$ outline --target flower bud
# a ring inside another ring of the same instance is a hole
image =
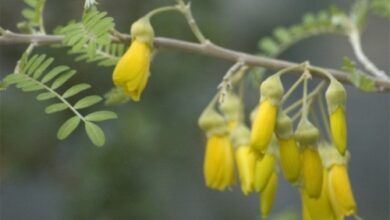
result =
[[[303,120],[301,120],[295,132],[295,138],[302,146],[311,145],[315,145],[319,137],[319,132],[318,130],[309,120],[305,119]]]
[[[280,79],[280,75],[272,75],[262,82],[260,89],[261,95],[261,99],[269,99],[272,103],[274,105],[278,106],[282,97],[284,93],[284,88]]]
[[[344,216],[350,216],[356,214],[357,208],[349,178],[347,169],[346,165],[335,164],[330,168],[328,181],[329,187],[329,195],[332,206],[334,208],[335,212],[340,214]]]
[[[260,160],[256,160],[255,171],[255,188],[257,192],[263,192],[271,176],[275,169],[275,159],[273,155],[268,153],[266,153],[264,157]]]
[[[273,171],[267,185],[260,195],[260,207],[263,220],[264,218],[265,220],[268,216],[272,208],[274,201],[276,193],[276,191],[278,183],[278,177],[276,172],[274,171]]]
[[[303,181],[303,188],[309,197],[314,198],[318,198],[321,194],[322,185],[323,181],[323,168],[322,164],[321,159],[318,152],[315,148],[308,146],[304,148],[303,153],[303,165],[302,169]]]
[[[150,22],[149,18],[142,17],[144,18],[141,18],[132,24],[130,32],[131,32],[131,37],[133,41],[137,40],[143,43],[147,43],[151,48],[153,45],[154,35],[154,30]]]
[[[238,170],[242,192],[246,195],[254,190],[254,175],[255,163],[256,159],[251,149],[248,145],[243,145],[239,147],[238,147],[235,154],[237,163]]]
[[[226,127],[225,119],[218,112],[213,109],[205,109],[205,110],[201,115],[198,120],[198,123],[199,127],[207,133],[207,135],[219,134],[223,134],[227,132]]]
[[[283,173],[285,179],[291,183],[296,183],[299,177],[300,177],[301,167],[301,153],[299,148],[294,138],[291,136],[290,138],[284,139],[278,138],[280,157],[280,161]]]

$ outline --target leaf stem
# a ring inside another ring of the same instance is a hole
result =
[[[294,82],[294,83],[285,94],[282,99],[280,103],[281,107],[284,103],[289,97],[297,88],[304,79],[305,77],[303,73],[299,78],[299,79]]]
[[[303,98],[302,111],[301,120],[306,119],[308,115],[308,84],[308,80],[310,76],[308,72],[305,72],[304,75],[305,75],[303,83]]]
[[[211,43],[209,41],[204,35],[197,24],[192,14],[190,1],[187,4],[183,1],[185,0],[176,0],[178,4],[178,7],[180,11],[184,16],[185,17],[190,28],[195,36],[201,44]]]
[[[58,93],[45,84],[35,79],[28,75],[24,74],[22,74],[30,80],[33,81],[41,86],[51,93],[55,95],[60,101],[67,105],[68,108],[77,116],[84,122],[86,122],[86,120],[84,116],[80,113],[64,98]]]
[[[166,12],[169,11],[179,11],[181,10],[177,7],[179,6],[166,6],[164,7],[160,7],[153,10],[147,13],[144,17],[148,18],[149,19],[154,16],[160,13]]]
[[[319,93],[325,84],[325,82],[322,82],[317,85],[317,87],[309,94],[308,94],[307,98],[310,99],[319,94]],[[283,110],[287,114],[293,110],[301,105],[303,101],[303,99],[300,99],[298,100]]]
[[[322,121],[323,121],[327,136],[330,141],[331,139],[330,128],[328,119],[325,109],[325,107],[322,95],[319,97],[319,101],[318,103],[321,115]]]

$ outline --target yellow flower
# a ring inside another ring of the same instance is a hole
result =
[[[257,192],[263,192],[267,185],[275,169],[275,159],[273,155],[268,153],[260,160],[256,160],[255,173],[255,188]]]
[[[343,85],[335,79],[331,79],[330,83],[326,92],[326,98],[328,107],[328,111],[330,116],[330,128],[333,141],[334,145],[341,155],[345,155],[347,142],[347,131],[345,117],[345,108],[346,98],[347,98],[345,89]]]
[[[306,203],[308,203],[303,200],[303,196],[301,196],[302,203],[301,206],[302,204],[302,220],[314,220],[311,217],[310,212],[309,214],[309,210]],[[301,191],[301,195],[302,195],[303,191]]]
[[[301,190],[301,194],[302,200],[304,220],[338,220],[340,219],[336,219],[332,208],[330,202],[328,195],[327,174],[325,169],[324,171],[320,173],[323,173],[323,182],[321,192],[322,190],[321,195],[317,198],[312,198],[304,191],[306,190]]]
[[[278,183],[278,177],[276,172],[274,170],[264,190],[260,195],[260,208],[263,220],[264,218],[265,220],[268,216],[272,208],[275,196]]]
[[[131,29],[132,41],[131,45],[124,55],[121,57],[116,66],[113,73],[113,81],[116,86],[123,88],[126,95],[131,97],[132,101],[139,101],[141,94],[146,86],[149,75],[149,68],[151,59],[152,43],[154,35],[153,29],[150,24],[149,19],[142,18],[134,23]]]
[[[205,155],[204,164],[204,173],[206,184],[209,188],[216,189],[221,191],[234,184],[234,157],[233,150],[227,135],[213,135],[208,138]]]
[[[349,178],[347,169],[345,164],[336,164],[330,167],[328,180],[329,190],[329,195],[331,202],[333,208],[334,208],[335,212],[343,216],[348,216],[356,214],[357,209]]]
[[[294,138],[290,137],[286,139],[279,138],[278,140],[280,152],[280,160],[282,169],[285,179],[289,181],[291,183],[295,183],[298,179],[300,177],[301,167],[301,155],[300,150]]]
[[[345,155],[347,143],[347,129],[346,125],[345,112],[343,107],[339,106],[340,107],[337,107],[335,111],[330,114],[330,128],[333,141],[333,142],[340,154]]]
[[[271,100],[266,98],[261,102],[252,125],[250,140],[251,147],[252,147],[256,150],[261,153],[266,151],[271,141],[272,135],[275,127],[276,119],[278,108],[276,105],[271,102]]]
[[[235,152],[238,170],[242,192],[246,195],[254,190],[254,178],[255,160],[256,160],[255,156],[251,150],[249,146],[244,145],[237,148],[236,153]]]
[[[312,147],[308,146],[304,148],[303,153],[303,165],[302,169],[303,181],[303,187],[308,196],[312,198],[316,198],[320,197],[321,193],[322,186],[323,180],[323,168],[320,156],[317,149],[316,149]]]

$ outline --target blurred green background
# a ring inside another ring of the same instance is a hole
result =
[[[231,63],[207,57],[170,50],[160,50],[152,65],[152,75],[141,102],[127,104],[112,108],[119,114],[119,119],[102,124],[107,136],[107,144],[101,148],[94,147],[89,141],[83,129],[79,128],[67,141],[56,140],[56,131],[68,114],[64,113],[46,115],[43,110],[47,104],[36,102],[34,95],[23,93],[14,88],[10,88],[0,94],[0,179],[0,219],[5,220],[29,219],[33,220],[90,219],[102,220],[111,219],[185,219],[189,220],[230,219],[259,219],[258,195],[243,197],[238,187],[223,193],[207,189],[203,184],[202,168],[205,138],[197,126],[198,116],[216,91],[216,87]],[[389,219],[389,164],[390,94],[365,94],[348,85],[348,107],[349,148],[352,154],[350,165],[350,176],[359,208],[359,214],[366,219],[384,220]],[[257,0],[198,0],[192,2],[194,15],[207,37],[218,44],[234,49],[255,53],[258,39],[270,33],[275,26],[283,25],[287,26],[299,22],[303,13],[324,9],[335,3],[347,9],[353,1]],[[281,58],[299,62],[309,59],[313,64],[337,68],[341,65],[343,56],[355,57],[344,36],[320,36],[299,43],[284,53]],[[127,32],[132,21],[156,7],[174,3],[168,0],[157,1],[147,0],[100,0],[98,7],[114,18],[118,31]],[[68,64],[79,71],[72,82],[90,82],[94,87],[89,93],[103,94],[112,87],[111,74],[113,68],[99,68],[92,64],[77,63],[65,54],[65,50],[42,47],[37,50],[55,56],[57,64]],[[380,67],[389,73],[390,27],[389,21],[371,15],[363,39],[364,50]],[[71,19],[80,18],[83,5],[83,0],[48,0],[45,12],[45,24],[49,33],[58,25],[64,25]],[[300,211],[300,200],[297,192],[281,178],[272,217],[276,219],[296,219]],[[189,40],[195,40],[182,17],[174,12],[156,17],[153,21],[157,36],[166,36]],[[16,31],[16,23],[22,20],[20,12],[24,5],[21,0],[0,0],[0,27]],[[1,78],[12,71],[17,60],[24,49],[24,45],[1,45],[0,50],[0,70]],[[252,88],[247,95],[248,109],[253,108],[258,97],[258,91]],[[288,77],[285,84],[290,84],[294,77]],[[292,217],[276,216],[285,212]]]

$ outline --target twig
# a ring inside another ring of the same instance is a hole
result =
[[[192,15],[191,6],[190,2],[189,1],[186,5],[184,1],[185,0],[177,0],[178,7],[180,11],[184,16],[185,17],[190,28],[195,36],[201,44],[206,44],[208,41],[206,37],[204,36]]]
[[[195,53],[218,58],[234,62],[241,61],[250,66],[260,66],[275,70],[280,70],[287,67],[299,65],[298,63],[291,62],[283,60],[270,58],[262,56],[258,56],[221,47],[217,45],[209,43],[204,44],[194,43],[186,41],[169,38],[160,37],[156,37],[153,44],[158,48],[176,49],[192,53]],[[8,31],[4,31],[2,36],[0,36],[0,45],[13,44],[25,44],[36,43],[37,45],[56,44],[61,43],[63,39],[63,36],[55,35],[41,35],[19,34]],[[311,65],[309,69],[312,74],[318,77],[324,77],[320,72],[321,69],[328,71],[336,78],[343,83],[351,84],[348,78],[348,73],[338,70],[319,67]],[[387,80],[375,77],[371,77],[379,91],[390,91],[390,80]],[[113,42],[123,42],[127,43],[131,40],[130,35],[121,34],[121,39],[113,37]],[[297,69],[297,73],[302,72],[303,68]]]
[[[348,34],[350,42],[351,45],[356,56],[358,60],[364,67],[364,68],[368,71],[373,75],[378,78],[386,80],[390,80],[389,76],[383,71],[376,67],[374,63],[367,57],[363,51],[361,44],[360,34],[357,30],[353,30]]]

